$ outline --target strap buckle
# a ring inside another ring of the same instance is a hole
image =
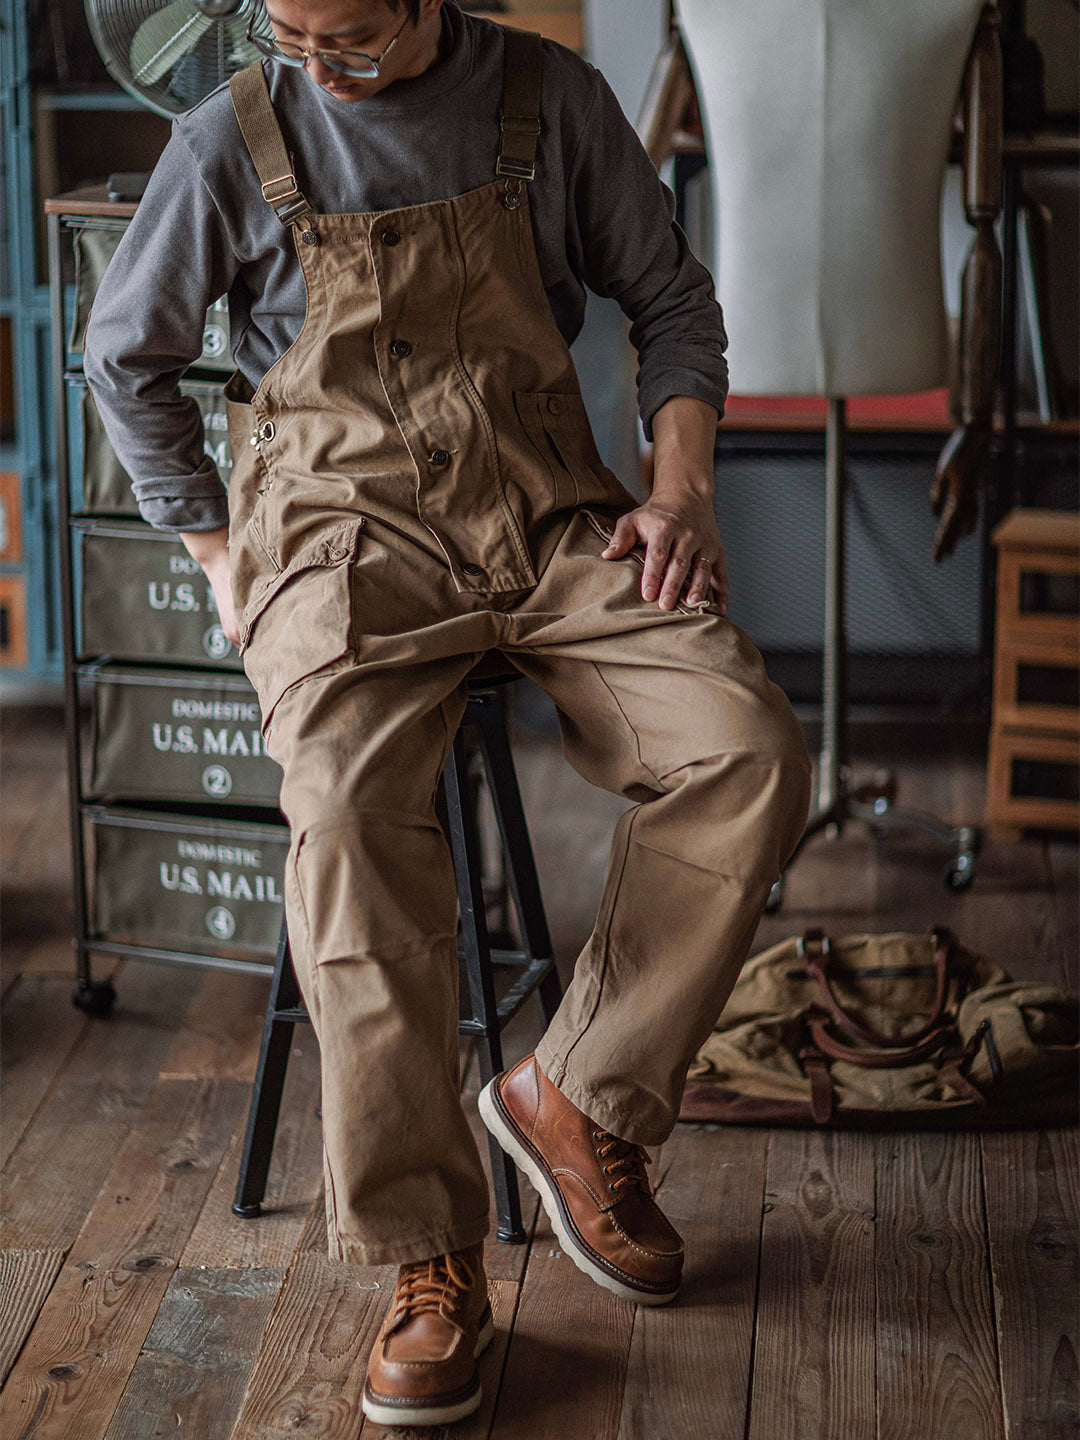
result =
[[[541,132],[541,123],[537,116],[510,115],[500,106],[500,128],[502,135],[527,136],[538,136]],[[533,160],[528,161],[500,153],[496,162],[496,174],[501,176],[506,175],[532,181],[535,176],[535,165]]]
[[[532,181],[535,176],[535,165],[510,157],[500,155],[497,160],[496,167],[496,174],[500,176],[509,176]]]
[[[293,195],[299,195],[299,187],[295,176],[291,171],[285,174],[262,183],[261,188],[265,200],[272,204],[276,201],[285,199]],[[288,187],[273,195],[269,193],[272,187],[279,186],[286,182]]]
[[[288,173],[262,183],[261,187],[264,198],[272,207],[283,225],[287,226],[291,224],[300,216],[310,212],[311,207],[300,190],[295,176],[292,172]],[[275,187],[282,187],[275,193],[270,193]]]

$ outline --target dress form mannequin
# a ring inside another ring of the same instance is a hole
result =
[[[743,393],[828,396],[826,447],[828,484],[824,732],[818,810],[803,838],[853,815],[878,829],[916,826],[933,834],[957,854],[945,878],[953,889],[970,882],[977,835],[966,827],[953,831],[930,816],[890,810],[893,786],[849,797],[844,750],[843,520],[845,396],[911,393],[945,384],[948,375],[948,341],[940,258],[940,197],[958,97],[965,98],[965,214],[976,230],[964,277],[959,423],[940,458],[930,504],[941,520],[934,557],[940,560],[975,523],[977,486],[988,453],[997,347],[1000,261],[992,226],[999,206],[1000,74],[995,8],[975,0],[785,0],[677,0],[678,26],[696,86],[710,160],[717,295],[723,297],[734,388]],[[657,68],[658,112],[678,103],[678,61]]]

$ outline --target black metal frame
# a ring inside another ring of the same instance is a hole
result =
[[[443,772],[440,794],[453,855],[461,921],[463,965],[471,1012],[459,1021],[459,1033],[477,1037],[481,1081],[485,1084],[503,1068],[501,1031],[530,995],[537,993],[545,1024],[551,1021],[562,995],[508,737],[502,692],[485,680],[470,687],[465,713]],[[286,922],[283,918],[232,1212],[246,1219],[260,1214],[270,1165],[294,1024],[310,1020],[293,968]],[[493,949],[489,941],[482,884],[483,868],[469,768],[468,731],[475,730],[505,855],[507,878],[523,938],[523,950]],[[489,1144],[500,1240],[518,1244],[525,1240],[515,1166],[491,1136]],[[522,972],[501,1001],[495,1000],[494,965],[517,966]]]

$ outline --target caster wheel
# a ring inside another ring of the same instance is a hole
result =
[[[73,1004],[87,1014],[96,1017],[109,1016],[116,1000],[116,992],[111,980],[107,979],[77,985],[72,994]]]
[[[944,874],[946,889],[952,892],[960,892],[970,888],[974,878],[974,855],[970,852],[965,852],[956,859],[946,870]]]

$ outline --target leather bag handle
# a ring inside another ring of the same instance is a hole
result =
[[[806,927],[796,943],[797,954],[807,962],[807,971],[817,984],[826,1008],[840,1029],[851,1038],[878,1049],[895,1049],[892,1039],[879,1033],[852,1015],[842,1005],[834,992],[828,971],[832,951],[828,936],[818,927]],[[942,1025],[956,937],[945,925],[934,925],[929,929],[934,942],[933,957],[936,973],[936,984],[933,1010],[926,1024],[907,1038],[907,1045],[914,1045],[929,1036]]]

